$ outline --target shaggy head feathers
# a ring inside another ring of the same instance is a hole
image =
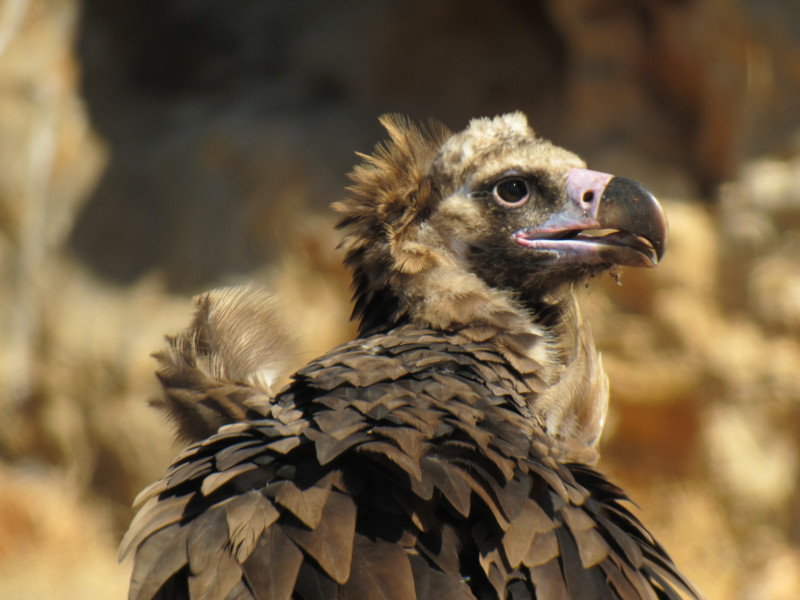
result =
[[[381,118],[390,138],[370,155],[359,155],[364,161],[351,172],[351,197],[332,206],[345,216],[338,226],[348,231],[341,245],[346,253],[345,262],[354,272],[354,318],[360,318],[362,335],[408,321],[441,329],[460,324],[480,322],[512,329],[528,328],[529,319],[512,290],[492,288],[476,275],[465,256],[467,243],[484,225],[484,216],[475,205],[463,201],[471,183],[499,175],[511,168],[545,170],[558,178],[569,169],[584,166],[582,159],[536,136],[521,112],[473,120],[464,131],[454,134],[435,122],[421,129],[396,114]]]
[[[401,307],[387,297],[389,290],[396,287],[396,279],[402,274],[415,274],[431,267],[435,259],[429,249],[413,242],[415,226],[428,214],[435,195],[430,171],[441,145],[452,134],[443,126],[433,123],[422,130],[399,115],[386,115],[380,119],[391,138],[384,144],[379,144],[372,155],[358,154],[363,161],[349,175],[354,184],[348,188],[352,195],[345,201],[334,203],[333,209],[345,215],[337,227],[350,229],[342,243],[346,256],[345,261],[354,271],[354,317],[362,317],[362,331],[373,329],[382,321],[399,321],[403,316]]]

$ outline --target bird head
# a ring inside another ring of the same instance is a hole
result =
[[[354,269],[355,314],[362,318],[362,333],[393,325],[405,319],[436,327],[479,321],[514,320],[508,313],[520,308],[533,314],[571,284],[615,266],[654,267],[663,256],[667,233],[667,217],[651,193],[635,181],[589,170],[579,157],[535,135],[521,112],[491,118],[474,119],[463,132],[452,134],[442,126],[430,125],[422,130],[397,115],[381,118],[391,138],[351,172],[351,198],[335,205],[345,216],[340,226],[351,228],[343,243],[347,264]]]

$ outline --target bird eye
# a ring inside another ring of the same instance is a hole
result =
[[[511,208],[520,206],[528,200],[530,193],[528,182],[524,179],[518,178],[504,180],[496,184],[493,191],[494,199],[503,206]]]

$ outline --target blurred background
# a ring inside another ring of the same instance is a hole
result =
[[[612,407],[600,465],[636,499],[642,517],[709,599],[797,599],[800,589],[800,3],[777,0],[596,0],[402,1],[120,0],[0,0],[0,598],[124,598],[131,564],[116,562],[116,546],[132,515],[130,503],[140,488],[161,474],[178,450],[169,427],[146,402],[158,392],[150,353],[164,345],[162,336],[188,325],[192,295],[210,287],[256,279],[279,292],[309,359],[350,336],[348,275],[341,266],[329,203],[342,197],[355,151],[368,152],[382,136],[376,117],[389,111],[439,119],[460,130],[471,117],[521,109],[540,134],[582,154],[593,168],[641,180],[664,201],[671,221],[671,245],[662,266],[652,271],[625,270],[619,286],[609,277],[592,282],[582,294],[612,382]]]

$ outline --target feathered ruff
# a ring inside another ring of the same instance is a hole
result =
[[[290,334],[273,295],[257,285],[220,288],[207,292],[195,298],[196,311],[191,325],[177,336],[168,336],[169,348],[154,355],[159,362],[158,376],[164,392],[163,396],[150,403],[163,410],[176,425],[178,437],[187,441],[198,441],[212,435],[224,424],[262,416],[272,397],[298,365],[297,343]]]
[[[345,262],[353,271],[354,317],[359,319],[362,334],[388,323],[398,323],[408,316],[397,295],[403,278],[431,268],[437,259],[432,249],[414,242],[415,229],[438,197],[429,172],[442,143],[452,134],[444,125],[433,121],[421,129],[400,115],[389,114],[379,120],[389,133],[389,141],[378,145],[372,155],[358,154],[363,161],[348,175],[353,183],[348,189],[351,194],[348,199],[333,204],[333,209],[344,215],[337,228],[350,228],[341,245],[345,252]]]

